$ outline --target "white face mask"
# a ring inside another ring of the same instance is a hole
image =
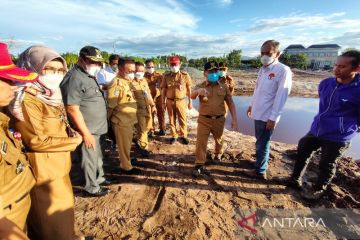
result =
[[[51,90],[55,90],[59,88],[60,84],[62,81],[64,77],[64,75],[62,74],[48,74],[44,75],[40,75],[39,78],[39,82],[40,82],[47,88]]]
[[[118,71],[118,66],[116,65],[112,65],[114,66],[110,66],[114,73],[117,73]]]
[[[128,73],[127,75],[126,73],[126,78],[129,80],[133,80],[135,76],[135,74],[133,73]]]
[[[220,77],[226,77],[226,73],[228,72],[224,71],[220,71],[222,70],[218,71],[219,78]]]
[[[155,68],[153,67],[149,67],[151,68],[147,68],[147,72],[151,74],[155,72]]]
[[[260,60],[263,65],[265,66],[269,65],[274,62],[275,58],[274,57],[270,57],[266,55],[265,55],[263,56],[262,56]]]
[[[179,72],[180,68],[179,64],[178,66],[171,66],[170,68],[171,72],[175,73]]]
[[[100,66],[86,66],[86,72],[91,76],[96,77],[98,72],[102,69],[101,68]]]
[[[138,79],[143,79],[144,75],[144,72],[136,72],[135,74],[135,78]]]

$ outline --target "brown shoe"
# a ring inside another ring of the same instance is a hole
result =
[[[265,171],[265,173],[259,173],[255,170],[250,170],[248,171],[244,171],[243,173],[248,176],[251,177],[258,179],[265,180],[267,180],[267,176]]]

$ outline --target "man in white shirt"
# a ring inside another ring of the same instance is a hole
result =
[[[270,140],[274,129],[280,118],[284,106],[291,89],[292,81],[292,73],[289,67],[279,62],[278,59],[280,55],[279,46],[279,42],[273,40],[269,40],[264,42],[261,48],[261,58],[262,66],[259,72],[253,96],[249,107],[247,111],[248,116],[255,120],[256,153],[256,158],[255,169],[247,173],[248,175],[265,180],[267,179],[266,173],[270,151]]]
[[[104,97],[107,98],[107,89],[110,85],[112,81],[116,76],[118,72],[118,64],[120,57],[119,55],[115,54],[111,54],[109,58],[109,65],[105,68],[102,69],[97,73],[96,78],[97,82],[100,86],[104,93]],[[101,142],[103,145],[106,139],[106,138],[111,141],[111,144],[112,148],[116,148],[116,146],[115,142],[116,142],[114,133],[111,124],[108,124],[108,130],[107,135],[102,136]],[[105,156],[105,151],[104,154]]]
[[[112,54],[109,58],[109,65],[105,68],[100,70],[98,73],[96,78],[98,83],[101,87],[105,94],[105,96],[107,91],[107,87],[116,76],[118,71],[118,63],[120,56],[116,54]]]

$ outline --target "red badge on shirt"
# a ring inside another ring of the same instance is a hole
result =
[[[268,76],[268,79],[271,80],[275,77],[275,74],[274,73],[270,73]]]

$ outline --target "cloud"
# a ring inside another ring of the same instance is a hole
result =
[[[43,41],[33,40],[29,40],[10,38],[2,38],[0,35],[0,42],[6,43],[8,46],[9,51],[11,52],[15,49],[23,48],[22,49],[29,47],[27,46],[36,45],[44,45],[44,43]]]
[[[105,51],[113,52],[114,46],[117,53],[130,55],[149,56],[163,55],[177,52],[189,57],[212,56],[217,56],[229,53],[232,49],[242,49],[244,56],[255,56],[259,54],[259,47],[266,39],[276,39],[280,41],[282,50],[290,44],[300,43],[306,45],[321,43],[337,43],[342,46],[359,48],[360,44],[357,31],[360,20],[347,18],[345,12],[337,12],[326,15],[319,14],[313,15],[302,13],[294,13],[273,18],[269,17],[263,18],[252,16],[248,18],[242,16],[231,20],[224,18],[224,24],[219,19],[219,32],[216,28],[216,34],[208,33],[198,26],[206,28],[207,18],[206,14],[200,16],[194,14],[198,10],[207,7],[231,6],[236,1],[222,0],[192,1],[188,0],[133,0],[129,1],[119,0],[76,0],[47,1],[29,0],[25,1],[15,0],[4,0],[2,7],[2,21],[0,21],[0,41],[12,41],[12,53],[19,53],[32,44],[45,44],[60,52],[78,52],[80,48],[86,45],[94,45]],[[231,25],[234,27],[224,28],[225,33],[220,31],[221,24]],[[200,24],[201,16],[206,19]]]
[[[218,3],[222,6],[228,6],[232,4],[233,2],[233,0],[217,0]]]
[[[359,19],[339,19],[339,17],[344,16],[345,12],[339,12],[328,15],[324,15],[318,14],[319,15],[297,14],[293,14],[289,16],[273,18],[256,19],[255,22],[247,31],[252,32],[258,32],[275,31],[281,28],[306,27],[307,29],[314,28],[333,28],[347,28],[345,29],[357,28],[359,25]]]
[[[355,43],[360,43],[360,31],[357,31],[353,32],[346,32],[339,36],[337,36],[331,39],[330,41],[333,42],[340,42],[343,48],[343,49],[355,47],[360,49],[360,45],[358,44],[357,45],[357,46],[354,45]]]
[[[192,33],[197,27],[198,18],[189,13],[185,7],[180,3],[174,0],[168,0],[164,1],[160,0],[147,1],[135,0],[130,1],[114,0],[91,1],[85,0],[71,1],[73,0],[51,1],[42,1],[40,5],[37,0],[29,0],[25,2],[18,0],[9,0],[2,4],[2,20],[0,23],[1,32],[6,31],[7,35],[17,35],[17,38],[22,38],[23,35],[32,36],[36,38],[42,38],[45,34],[48,38],[59,36],[60,32],[64,41],[68,42],[67,47],[71,47],[70,51],[77,49],[82,45],[116,36],[132,37],[136,36],[140,37],[156,32],[162,34],[174,32],[175,33]],[[44,39],[45,42],[51,42],[50,39]]]
[[[107,49],[115,47],[117,52],[124,54],[131,55],[151,56],[169,54],[176,52],[190,57],[209,56],[222,55],[227,53],[234,49],[238,49],[245,44],[245,39],[240,35],[235,35],[213,36],[201,34],[185,34],[169,33],[165,34],[151,34],[144,37],[136,37],[132,38],[122,37],[118,37],[95,43],[102,48]]]

